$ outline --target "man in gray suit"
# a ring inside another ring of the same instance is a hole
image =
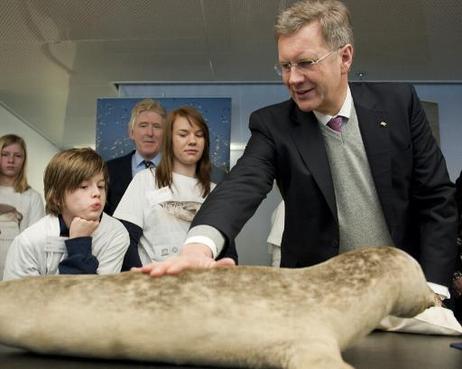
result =
[[[285,203],[285,227],[281,248],[281,267],[302,267],[320,263],[342,252],[364,246],[393,245],[408,252],[419,261],[432,288],[442,296],[448,297],[448,288],[456,257],[456,211],[453,185],[449,179],[444,158],[433,137],[426,117],[413,87],[407,84],[385,83],[348,84],[348,75],[353,59],[353,37],[349,13],[343,2],[335,0],[306,0],[296,3],[280,14],[276,26],[279,60],[276,67],[291,95],[291,100],[255,111],[250,118],[251,137],[243,155],[227,177],[208,198],[195,218],[181,255],[161,263],[146,266],[143,271],[154,276],[173,273],[189,267],[212,267],[233,264],[228,260],[214,261],[214,257],[235,237],[269,191],[275,179]]]

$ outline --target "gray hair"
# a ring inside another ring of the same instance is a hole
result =
[[[128,124],[131,129],[133,129],[135,124],[136,119],[139,114],[146,111],[152,111],[160,115],[165,122],[167,115],[165,108],[157,101],[152,99],[144,99],[140,101],[132,108],[130,120]]]
[[[276,39],[283,35],[289,35],[298,31],[304,26],[316,21],[320,23],[323,36],[326,42],[332,49],[341,47],[347,44],[353,45],[354,40],[349,10],[342,1],[336,0],[303,0],[295,3],[290,7],[284,10],[279,15],[275,27],[275,35]]]

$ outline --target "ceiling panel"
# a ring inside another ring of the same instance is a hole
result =
[[[58,146],[63,147],[93,143],[96,99],[102,96],[116,96],[113,81],[278,81],[272,67],[277,58],[273,32],[273,26],[277,12],[295,1],[286,0],[15,0],[0,0],[0,102]],[[347,0],[347,4],[351,9],[356,41],[356,50],[351,79],[357,79],[357,73],[364,73],[366,80],[462,81],[462,69],[459,64],[462,59],[462,0]]]

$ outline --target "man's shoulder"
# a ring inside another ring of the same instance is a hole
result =
[[[461,191],[462,193],[462,171],[461,171],[458,177],[455,182],[457,190]],[[461,215],[462,217],[462,214]]]
[[[295,104],[292,99],[289,99],[282,102],[263,107],[253,112],[252,114],[286,114],[290,112],[291,112],[295,105]]]
[[[355,105],[373,109],[396,111],[400,110],[398,107],[408,106],[414,100],[417,98],[417,94],[413,85],[409,83],[391,82],[354,82],[350,84],[350,88]]]
[[[107,166],[110,167],[114,167],[119,165],[122,163],[129,161],[131,162],[131,159],[135,151],[131,151],[130,153],[107,161]]]
[[[349,86],[353,94],[360,92],[361,93],[373,93],[382,95],[383,94],[387,94],[391,95],[398,94],[407,94],[413,90],[413,85],[409,83],[401,82],[350,82]]]

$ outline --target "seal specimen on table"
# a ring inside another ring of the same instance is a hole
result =
[[[404,317],[411,317],[433,305],[434,295],[428,287],[421,269],[417,262],[404,252],[392,247],[364,248],[342,254],[316,266],[299,269],[279,269],[267,267],[245,266],[219,269],[189,270],[178,275],[153,278],[138,272],[128,272],[115,275],[95,276],[57,276],[33,277],[0,283],[0,343],[40,353],[116,359],[126,359],[212,366],[299,369],[342,369],[353,368],[342,360],[341,351],[375,328],[382,319],[389,314]]]

